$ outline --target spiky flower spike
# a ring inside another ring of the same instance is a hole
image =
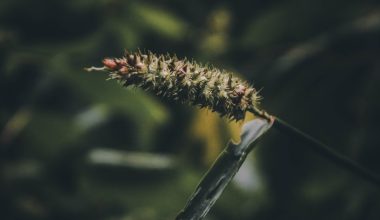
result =
[[[255,109],[259,99],[257,91],[246,82],[241,80],[230,73],[210,67],[202,66],[193,61],[183,59],[181,60],[174,56],[166,55],[157,55],[150,52],[143,54],[139,52],[134,53],[126,52],[124,57],[120,58],[104,58],[103,63],[104,67],[100,68],[92,67],[87,69],[88,71],[97,70],[103,70],[109,72],[110,78],[119,80],[126,87],[133,85],[152,91],[160,96],[182,102],[186,102],[196,106],[205,107],[221,114],[221,116],[226,116],[230,119],[238,121],[244,119],[246,110]]]

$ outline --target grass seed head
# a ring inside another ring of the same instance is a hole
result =
[[[184,59],[179,59],[175,56],[165,55],[159,55],[149,52],[145,55],[140,52],[131,53],[127,51],[122,58],[104,58],[103,63],[104,67],[100,68],[93,67],[86,70],[100,70],[107,71],[112,79],[119,80],[123,86],[134,86],[151,91],[162,97],[179,101],[183,103],[187,103],[217,112],[221,115],[237,121],[244,119],[246,111],[255,108],[260,98],[257,91],[246,82],[236,77],[231,74],[212,67],[203,66],[195,62]]]

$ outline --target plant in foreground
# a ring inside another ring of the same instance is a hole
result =
[[[309,135],[304,133],[278,118],[270,115],[258,108],[260,97],[257,92],[251,85],[227,72],[208,66],[202,66],[193,61],[179,59],[175,56],[165,55],[156,55],[150,52],[144,54],[139,51],[135,53],[126,52],[125,56],[121,58],[104,58],[102,67],[94,67],[86,68],[87,71],[105,71],[109,73],[110,79],[115,79],[121,82],[123,86],[136,86],[153,92],[162,97],[176,100],[183,103],[187,103],[204,108],[208,108],[230,119],[238,121],[244,119],[245,114],[248,110],[266,122],[257,119],[244,127],[240,143],[236,145],[230,143],[215,162],[201,182],[185,208],[176,219],[199,219],[203,218],[242,164],[247,154],[253,148],[248,145],[256,142],[258,138],[272,126],[292,137],[303,142],[317,152],[343,167],[379,186],[380,181],[378,177],[348,158],[336,152],[326,145]]]

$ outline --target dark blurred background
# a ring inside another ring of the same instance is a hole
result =
[[[103,56],[121,56],[124,50],[150,50],[157,53],[168,53],[190,58],[238,73],[261,90],[263,108],[318,138],[376,173],[380,174],[379,143],[380,119],[380,6],[377,1],[334,0],[330,1],[312,0],[195,1],[153,0],[149,1],[95,0],[1,0],[0,8],[0,219],[82,219],[137,220],[172,219],[183,206],[204,173],[231,137],[237,137],[241,123],[231,123],[208,111],[203,111],[158,98],[137,89],[125,89],[113,81],[106,81],[106,75],[84,72],[83,67],[100,66]],[[209,220],[230,220],[319,219],[378,220],[380,215],[380,193],[377,187],[338,167],[281,133],[272,130],[252,153],[234,180],[208,215]]]

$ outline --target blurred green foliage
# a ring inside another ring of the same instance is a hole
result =
[[[237,72],[261,89],[263,107],[324,141],[375,172],[380,173],[378,134],[380,130],[380,9],[378,1],[319,1],[315,0],[259,1],[185,1],[163,0],[158,1],[84,0],[49,1],[45,0],[1,0],[0,6],[0,219],[172,219],[183,206],[202,175],[230,137],[238,132],[237,124],[230,124],[207,111],[201,111],[166,100],[159,100],[154,95],[135,89],[125,89],[113,82],[105,81],[106,76],[84,72],[82,68],[99,64],[102,58],[108,56],[121,56],[124,50],[151,50],[157,53],[173,53]],[[337,167],[283,135],[272,131],[260,144],[210,213],[207,219],[377,219],[380,214],[380,194],[377,188]]]

